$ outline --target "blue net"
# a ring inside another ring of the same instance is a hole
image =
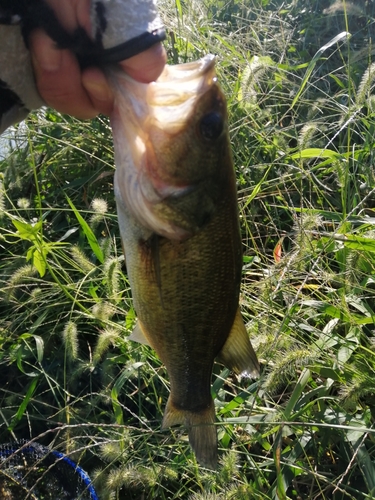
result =
[[[50,449],[37,443],[30,443],[26,441],[20,441],[0,445],[0,499],[19,500],[99,500],[88,474],[67,456],[62,453]]]

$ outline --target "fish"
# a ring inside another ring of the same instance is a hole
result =
[[[200,465],[212,469],[217,468],[218,446],[214,402],[211,395],[211,380],[213,365],[216,358],[234,372],[255,377],[259,375],[259,364],[244,324],[239,307],[242,266],[242,250],[235,175],[230,144],[226,101],[215,72],[215,56],[207,55],[196,62],[167,66],[156,82],[145,84],[137,82],[120,70],[112,70],[109,76],[115,101],[111,118],[115,155],[114,189],[120,232],[137,321],[130,339],[151,346],[165,366],[170,380],[170,393],[163,416],[162,428],[178,425],[186,426],[190,444]]]

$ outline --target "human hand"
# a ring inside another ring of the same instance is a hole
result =
[[[81,70],[75,55],[68,49],[57,49],[54,41],[42,30],[38,29],[33,32],[30,37],[30,47],[37,87],[41,96],[48,106],[52,107],[61,112],[69,114],[82,119],[92,118],[99,113],[110,114],[113,106],[113,97],[104,74],[99,68],[92,67]],[[162,73],[166,60],[165,48],[159,43],[141,53],[120,63],[123,69],[136,80],[146,83],[155,80]],[[60,22],[67,31],[72,32],[79,26],[83,27],[87,33],[91,34],[90,7],[90,0],[46,0],[55,13]]]

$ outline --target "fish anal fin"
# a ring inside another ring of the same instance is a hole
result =
[[[218,360],[224,364],[228,368],[238,374],[246,374],[253,377],[259,376],[259,362],[249,339],[241,314],[240,309],[238,308],[231,331],[223,347],[218,356]]]
[[[141,322],[140,323],[139,319],[131,334],[128,339],[145,345],[150,345]]]
[[[165,409],[162,424],[162,429],[178,425],[183,425],[185,422],[185,412],[182,410],[175,407],[172,402],[170,397],[169,398]]]
[[[215,424],[215,411],[213,399],[210,404],[207,408],[200,411],[193,412],[176,408],[169,397],[165,411],[162,424],[162,428],[177,425],[185,425],[188,431],[189,442],[196,456],[198,463],[204,467],[214,470],[217,468],[217,432]]]

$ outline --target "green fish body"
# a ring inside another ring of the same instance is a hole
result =
[[[249,340],[239,309],[242,257],[235,178],[229,140],[225,99],[217,83],[212,55],[196,62],[167,68],[158,81],[151,84],[139,84],[119,72],[111,77],[116,99],[115,110],[111,118],[114,137],[116,160],[115,191],[120,230],[138,323],[130,339],[149,344],[154,349],[166,367],[170,381],[171,390],[163,418],[163,427],[182,424],[188,429],[190,443],[200,464],[210,468],[217,468],[217,438],[214,406],[211,394],[211,377],[214,360],[218,357],[227,367],[237,372],[256,376],[259,371],[258,361]]]

